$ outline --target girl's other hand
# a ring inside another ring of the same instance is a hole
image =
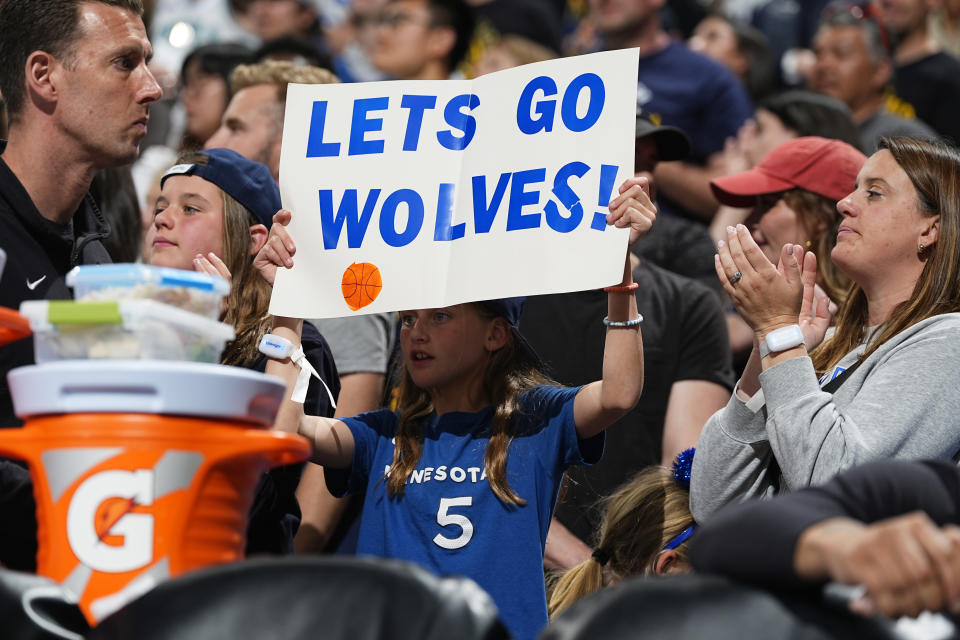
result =
[[[202,254],[197,254],[193,261],[195,271],[224,278],[232,288],[232,275],[226,264],[211,251],[206,257]],[[223,297],[221,302],[220,315],[221,320],[226,315],[229,299],[229,295]]]
[[[650,197],[651,183],[649,178],[641,176],[628,178],[619,188],[619,195],[609,202],[609,212],[606,219],[607,223],[621,228],[629,226],[630,230],[629,246],[633,245],[650,230],[656,218],[657,210]]]
[[[278,267],[289,268],[293,266],[293,256],[296,251],[296,247],[286,228],[292,217],[291,211],[281,209],[273,216],[273,222],[267,240],[254,259],[254,266],[268,283],[273,285]]]

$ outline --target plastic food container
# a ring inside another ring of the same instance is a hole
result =
[[[77,301],[90,302],[141,299],[153,300],[195,313],[201,314],[212,320],[219,319],[221,299],[230,293],[230,284],[221,277],[186,270],[138,264],[108,264],[108,265],[77,266],[66,275],[66,284],[74,289],[74,296]]]
[[[22,302],[19,313],[27,318],[34,334],[35,358],[37,363],[74,359],[130,359],[179,360],[214,363],[218,362],[225,343],[234,337],[233,327],[178,308],[151,300],[123,300],[111,302],[87,302],[35,300]]]

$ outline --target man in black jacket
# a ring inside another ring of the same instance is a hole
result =
[[[88,192],[94,174],[100,169],[130,164],[139,154],[139,145],[146,132],[150,104],[159,99],[162,91],[146,65],[153,53],[141,18],[142,0],[6,0],[0,4],[0,33],[17,35],[0,38],[0,90],[6,103],[9,122],[7,143],[0,142],[0,246],[7,254],[6,266],[0,278],[0,305],[16,309],[26,299],[71,297],[63,278],[73,266],[111,261],[100,241],[110,229]],[[31,534],[19,530],[22,518],[11,513],[32,515],[32,502],[24,469],[0,460],[0,563],[11,568],[33,568],[36,543]],[[32,340],[25,339],[0,348],[0,426],[17,426],[5,377],[10,369],[33,362]]]

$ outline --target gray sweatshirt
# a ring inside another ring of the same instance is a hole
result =
[[[852,372],[832,394],[821,391],[810,357],[793,358],[760,373],[761,392],[746,404],[734,393],[727,405],[708,420],[697,443],[691,476],[691,509],[696,521],[703,521],[726,503],[824,483],[841,471],[873,459],[888,458],[957,460],[960,449],[960,313],[948,313],[927,319],[895,335]],[[863,344],[836,363],[839,368],[851,367],[866,348]]]

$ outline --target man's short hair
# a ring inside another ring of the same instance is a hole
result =
[[[838,2],[834,2],[827,6],[822,13],[818,28],[851,26],[859,28],[863,34],[870,60],[875,65],[891,59],[891,45],[887,30],[878,11],[869,4],[853,3],[843,0]]]
[[[43,51],[68,64],[71,58],[73,45],[80,37],[80,7],[84,4],[104,4],[127,10],[139,16],[143,14],[142,0],[1,0],[0,5],[0,85],[0,90],[6,103],[10,122],[18,120],[25,102],[26,92],[25,64],[30,54],[36,51]]]
[[[427,0],[427,6],[431,16],[431,27],[448,27],[454,30],[456,36],[454,44],[447,56],[447,65],[450,70],[455,69],[465,57],[471,42],[476,24],[476,19],[473,8],[464,0]]]
[[[287,83],[312,84],[330,84],[339,82],[337,76],[330,71],[323,68],[296,64],[289,61],[269,60],[261,63],[249,65],[239,65],[232,72],[230,78],[230,87],[233,95],[245,88],[267,84],[276,85],[278,102],[285,104],[287,89]]]

